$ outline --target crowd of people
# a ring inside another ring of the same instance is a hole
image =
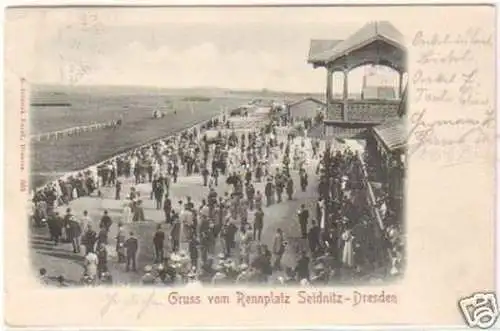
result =
[[[369,274],[384,265],[383,242],[376,234],[357,166],[357,155],[349,150],[343,151],[320,147],[319,142],[290,134],[279,135],[276,121],[269,117],[261,127],[236,132],[230,129],[226,117],[221,121],[211,121],[201,130],[194,129],[123,154],[96,167],[49,184],[33,196],[33,219],[36,226],[48,225],[51,240],[57,245],[63,242],[71,243],[74,253],[84,255],[82,285],[113,284],[113,265],[123,265],[123,272],[140,272],[142,284],[168,285],[192,283],[213,285],[241,283],[264,284],[326,284]],[[295,216],[300,229],[300,238],[294,239],[294,248],[284,229],[277,228],[271,240],[263,238],[268,217],[267,208],[293,199],[297,191],[307,191],[311,174],[318,177],[318,200],[315,208],[302,203]],[[113,220],[104,210],[97,230],[85,210],[82,216],[74,215],[69,207],[64,215],[58,215],[57,207],[69,204],[72,199],[92,195],[99,199],[109,190],[113,191],[113,199],[123,201],[123,212],[119,220]],[[149,238],[140,237],[134,231],[124,230],[132,223],[149,222],[143,205],[144,199],[153,199],[155,208],[163,212],[164,222],[156,224]],[[189,196],[175,201],[172,192],[180,175],[189,177],[198,176],[205,192],[201,202],[196,202]],[[154,254],[149,265],[138,271],[138,256],[141,243],[150,239]],[[282,258],[287,250],[293,250],[296,255],[293,265],[283,265]],[[142,196],[137,186],[144,184],[150,188],[149,196]],[[125,181],[133,184],[127,193],[122,188]],[[317,163],[316,173],[310,172],[312,163]],[[117,224],[117,233],[112,233],[111,224]],[[45,268],[40,274],[41,278],[47,277]]]

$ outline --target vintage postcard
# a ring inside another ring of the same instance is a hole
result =
[[[499,314],[495,288],[495,121],[496,115],[495,8],[491,6],[322,6],[130,7],[13,7],[6,9],[5,42],[5,282],[6,323],[10,326],[65,327],[185,327],[296,328],[392,325],[493,327]]]

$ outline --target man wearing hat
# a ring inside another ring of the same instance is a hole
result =
[[[231,251],[235,246],[235,236],[238,230],[238,229],[230,219],[228,219],[222,230],[225,246],[225,252],[226,256],[230,256],[231,252]]]
[[[129,237],[125,242],[126,253],[127,257],[126,271],[128,272],[130,269],[130,267],[132,267],[132,271],[136,271],[136,258],[139,244],[137,238],[135,238],[134,233],[130,231]]]
[[[180,244],[181,228],[181,224],[178,216],[176,212],[172,210],[172,227],[170,235],[171,235],[172,244],[172,248],[173,252],[177,252],[179,249]]]
[[[108,212],[107,210],[104,210],[104,212],[100,222],[100,227],[101,227],[105,228],[108,233],[112,224],[113,223],[111,218],[109,217]]]
[[[284,240],[283,231],[279,228],[277,228],[273,243],[273,252],[275,256],[274,269],[277,270],[281,270],[281,260],[285,250],[285,245],[286,245]]]
[[[58,245],[61,234],[62,236],[63,221],[58,212],[54,213],[48,217],[48,225],[51,238],[54,242],[54,245]]]
[[[121,181],[117,180],[115,184],[115,200],[120,200],[121,198],[120,196],[122,185]]]
[[[305,204],[302,204],[300,209],[299,209],[297,213],[300,226],[301,230],[302,238],[305,239],[307,238],[307,228],[309,215],[309,211],[306,208]]]
[[[284,186],[284,181],[283,174],[281,174],[278,168],[277,171],[275,178],[275,188],[277,200],[277,203],[281,203],[282,201],[282,197]]]
[[[265,186],[265,193],[267,206],[270,206],[273,202],[273,185],[271,177],[270,179],[269,177]]]
[[[316,221],[312,219],[312,224],[311,228],[310,228],[307,236],[310,250],[314,257],[318,255],[315,255],[320,245],[321,230]]]
[[[189,252],[191,264],[191,266],[197,268],[198,266],[199,253],[198,248],[199,244],[200,244],[195,235],[190,239],[189,244]]]
[[[172,203],[171,198],[170,200],[168,194],[165,194],[164,202],[163,204],[163,208],[165,216],[165,221],[167,224],[171,224]]]
[[[118,257],[118,263],[124,263],[126,259],[125,258],[125,233],[123,229],[123,224],[120,222],[118,225],[118,230],[117,234],[115,238],[116,240],[116,250]]]
[[[73,251],[75,253],[80,253],[80,237],[82,233],[82,230],[79,223],[73,215],[68,222],[67,233],[71,243],[72,243]]]
[[[308,176],[306,171],[302,166],[300,170],[299,169],[300,182],[301,188],[304,193],[308,184]]]
[[[107,245],[108,243],[108,232],[103,224],[100,224],[100,228],[99,232],[97,236],[97,243],[98,245],[102,244]]]
[[[153,242],[155,250],[155,262],[158,263],[162,262],[164,257],[164,246],[165,234],[160,223],[159,225],[158,223],[156,231],[153,238]]]
[[[93,224],[87,224],[87,229],[83,236],[82,240],[85,247],[85,252],[86,256],[89,252],[94,252],[95,245],[97,240],[97,233],[93,230],[92,225]]]
[[[71,242],[68,231],[69,226],[69,222],[73,215],[70,208],[66,208],[66,213],[63,219],[63,227],[65,231],[66,238],[65,238],[67,242]]]
[[[249,209],[252,210],[254,209],[254,205],[255,189],[252,183],[248,183],[246,186],[246,195]]]
[[[286,187],[287,194],[288,196],[288,200],[292,200],[293,198],[294,187],[294,183],[292,177],[290,176],[288,176]]]
[[[262,207],[262,195],[260,191],[259,190],[256,192],[255,199],[255,206],[257,209]]]

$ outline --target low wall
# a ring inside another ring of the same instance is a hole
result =
[[[369,133],[369,129],[379,123],[373,122],[358,122],[330,121],[326,120],[324,124],[325,126],[325,136],[328,138],[349,138],[362,139],[366,138]]]
[[[330,103],[327,118],[329,120],[365,121],[380,121],[387,118],[398,117],[398,111],[401,100],[347,100],[347,106],[346,119],[343,115],[343,101],[339,100],[335,100]]]

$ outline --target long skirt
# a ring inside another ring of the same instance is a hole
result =
[[[345,241],[343,250],[342,259],[343,264],[348,267],[352,267],[354,265],[353,260],[353,255],[352,240],[347,240],[349,241]]]
[[[122,219],[124,223],[131,223],[132,219],[132,213],[130,208],[129,207],[125,207],[122,214]]]

